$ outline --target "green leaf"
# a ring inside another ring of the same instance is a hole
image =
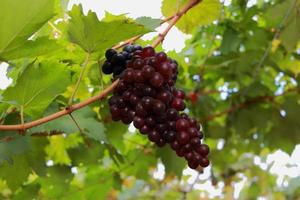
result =
[[[46,196],[50,199],[59,199],[65,195],[62,194],[64,194],[68,191],[69,185],[70,182],[73,177],[70,167],[64,166],[55,166],[47,169],[47,176],[43,177],[40,177],[37,181],[41,186],[42,190],[41,191],[42,194]]]
[[[287,0],[268,9],[264,16],[267,22],[267,26],[269,27],[273,27],[280,28],[282,25],[283,29],[281,31],[279,39],[281,40],[283,45],[287,50],[291,52],[296,46],[297,42],[300,38],[300,3],[295,0]]]
[[[13,199],[14,200],[18,200],[31,199],[35,199],[37,196],[40,189],[40,186],[36,184],[29,184],[31,185],[27,185],[23,187],[22,186],[22,190],[17,192],[14,196]]]
[[[163,20],[158,19],[154,19],[150,17],[140,17],[134,20],[139,24],[142,24],[143,25],[150,30],[153,30],[154,32],[155,28],[159,27],[162,21]]]
[[[164,148],[159,148],[157,151],[157,156],[160,157],[165,167],[166,173],[169,174],[174,174],[178,177],[180,178],[182,175],[182,171],[183,169],[186,165],[186,163],[184,159],[177,156],[175,152],[170,149],[170,147],[162,147]]]
[[[13,162],[12,157],[16,155],[18,155],[30,149],[30,146],[29,137],[17,136],[16,138],[8,142],[1,142],[0,145],[0,164],[5,160],[9,162],[11,165]],[[0,132],[1,134],[4,132]]]
[[[117,16],[114,21],[112,15],[110,15],[108,20],[99,21],[95,13],[90,11],[88,12],[87,16],[84,15],[82,9],[81,5],[74,5],[72,9],[69,13],[71,18],[69,22],[68,31],[69,38],[71,42],[75,43],[82,47],[86,52],[92,53],[96,51],[99,54],[103,53],[104,50],[121,41],[132,37],[138,35],[149,32],[151,31],[141,25],[136,23],[132,20],[129,19],[124,16]]]
[[[11,60],[20,58],[25,57],[34,57],[47,54],[61,49],[62,47],[55,40],[51,40],[46,37],[41,37],[33,41],[29,40],[27,41],[20,47],[15,48],[0,54],[0,59],[5,60]]]
[[[274,27],[279,26],[282,21],[286,15],[287,13],[287,12],[291,6],[291,4],[296,0],[285,0],[287,1],[282,1],[282,3],[276,4],[268,9],[267,10],[264,14],[264,17],[267,23],[266,23],[268,27]]]
[[[53,136],[49,138],[49,145],[45,147],[45,150],[48,156],[48,159],[50,159],[54,161],[54,163],[59,164],[64,164],[66,165],[71,164],[71,160],[68,154],[67,150],[71,148],[77,147],[80,143],[83,143],[83,138],[81,137],[77,134],[71,134],[66,137],[65,137],[61,135]]]
[[[180,30],[186,33],[191,33],[195,27],[203,25],[207,25],[211,23],[215,20],[220,16],[221,8],[221,6],[220,1],[216,0],[203,0],[201,2],[186,13],[182,17],[176,25]],[[173,0],[164,0],[161,9],[163,14],[167,17],[172,15],[176,13],[178,10],[180,8],[188,2],[188,0],[183,0],[174,2]]]
[[[282,31],[279,38],[286,49],[290,52],[294,50],[297,45],[298,40],[299,42],[300,36],[300,6],[299,6],[295,8],[297,9],[293,9],[292,14],[293,17],[285,24],[287,24],[283,30]]]
[[[237,50],[241,42],[241,39],[239,37],[239,33],[235,30],[230,27],[226,29],[224,33],[222,42],[220,47],[220,51],[224,54],[226,54],[230,52],[233,52]]]
[[[10,87],[3,93],[4,101],[8,102],[15,105],[20,109],[23,107],[25,113],[31,116],[36,117],[41,115],[47,107],[53,100],[57,96],[65,91],[67,87],[70,83],[70,76],[69,72],[64,64],[59,63],[55,61],[43,61],[45,62],[38,63],[36,62],[28,65],[17,81],[16,85]]]
[[[0,170],[0,177],[6,180],[8,185],[10,189],[15,190],[25,181],[26,181],[31,171],[31,170],[27,161],[25,157],[23,156],[16,156],[12,159],[14,160],[13,164],[10,164],[6,162],[1,165]]]
[[[29,37],[31,36],[45,23],[54,15],[53,5],[54,5],[52,0],[38,0],[40,1],[32,0],[25,0],[27,1],[19,0],[13,0],[15,1],[7,0],[1,0],[0,5],[0,19],[1,17],[0,25],[1,29],[0,34],[0,54],[19,47],[26,42]]]
[[[72,113],[73,116],[80,127],[83,131],[84,134],[93,139],[100,142],[108,142],[108,141],[105,134],[105,128],[102,123],[95,119],[96,115],[89,107],[85,107],[81,109]],[[61,117],[58,119],[54,120],[47,123],[31,129],[32,132],[46,132],[50,133],[52,131],[57,131],[69,134],[72,133],[79,132],[79,131],[76,125],[70,116],[63,116],[65,117]]]

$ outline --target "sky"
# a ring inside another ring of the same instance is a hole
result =
[[[81,3],[86,14],[89,9],[96,12],[99,19],[103,18],[106,10],[107,11],[114,14],[122,14],[127,13],[129,17],[136,18],[142,16],[148,16],[154,18],[162,18],[163,16],[160,10],[161,4],[161,0],[117,0],[71,0],[68,6],[69,9],[75,4]],[[253,161],[263,169],[267,169],[267,167],[273,163],[272,167],[270,168],[270,172],[277,175],[277,184],[280,186],[286,186],[285,176],[292,177],[300,176],[300,145],[297,145],[293,153],[290,155],[280,150],[268,156],[267,161],[262,161],[257,155]],[[175,27],[173,27],[164,40],[163,47],[166,51],[174,50],[178,52],[185,46],[184,41],[191,36],[182,33]],[[224,183],[220,182],[217,187],[213,187],[210,182],[202,184],[196,183],[194,187],[197,188],[207,189],[212,197],[221,195],[222,187],[224,187]],[[0,63],[0,89],[4,89],[10,85],[11,80],[5,76],[8,65],[5,63]],[[194,170],[188,169],[184,170],[184,175],[191,175],[187,182],[191,184],[195,181],[197,174]],[[242,187],[246,180],[246,177],[241,176],[242,181],[235,185],[234,197],[237,198]],[[154,174],[154,178],[161,179],[164,175],[164,166],[159,163],[157,170]],[[201,180],[205,180],[210,174],[210,168],[209,166],[199,178]],[[158,33],[150,33],[142,37],[149,39],[155,36]],[[247,3],[249,7],[255,4],[257,0],[252,0]],[[224,0],[224,5],[229,5],[232,0]],[[156,30],[160,31],[168,24],[164,24],[164,25]],[[293,166],[288,168],[287,165]]]

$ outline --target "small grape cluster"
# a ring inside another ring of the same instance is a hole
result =
[[[121,53],[127,52],[131,56],[125,58],[127,64],[121,66],[116,64],[116,58],[119,54],[109,48],[106,53],[107,60],[103,66],[103,71],[113,72],[115,77],[120,79],[113,93],[109,100],[110,112],[114,121],[121,121],[125,124],[129,124],[133,122],[133,125],[139,130],[141,134],[147,135],[149,140],[153,142],[158,146],[161,147],[168,143],[178,156],[183,157],[187,160],[190,168],[195,169],[199,166],[206,167],[210,164],[207,156],[209,152],[209,147],[205,144],[201,144],[201,140],[203,136],[200,125],[196,119],[189,117],[186,113],[182,112],[186,106],[184,101],[185,97],[184,91],[175,88],[175,84],[178,73],[178,65],[176,61],[170,58],[163,52],[156,53],[153,47],[137,48],[131,45],[126,45]],[[111,63],[110,71],[107,70],[107,63]]]
[[[123,71],[125,70],[127,61],[131,60],[133,58],[134,52],[138,50],[142,50],[142,47],[139,45],[127,45],[127,46],[123,48],[123,51],[119,53],[113,49],[110,49],[106,51],[105,56],[107,60],[104,63],[102,67],[102,72],[105,74],[113,74],[114,77],[118,75]]]

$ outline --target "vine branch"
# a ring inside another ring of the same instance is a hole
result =
[[[53,114],[39,119],[34,121],[22,124],[14,125],[0,125],[0,130],[6,131],[11,130],[23,130],[23,128],[28,129],[42,124],[53,120],[68,114],[72,113],[72,112],[88,105],[98,100],[102,99],[108,95],[115,87],[118,83],[118,80],[112,83],[112,84],[97,95],[90,98],[84,101],[77,104],[72,105],[66,108],[65,109]]]
[[[71,105],[63,110],[57,112],[48,116],[39,119],[34,121],[22,124],[12,125],[0,125],[0,130],[5,131],[17,131],[29,129],[36,126],[43,124],[61,117],[65,115],[71,114],[74,111],[86,106],[107,96],[117,85],[119,81],[120,80],[116,80],[108,87],[102,91],[97,95],[77,104]],[[188,10],[192,8],[200,2],[202,1],[200,0],[190,0],[186,5],[171,17],[166,18],[162,23],[163,23],[170,20],[170,22],[166,29],[160,34],[159,35],[157,39],[153,42],[152,46],[155,48],[158,44],[162,42],[169,31],[176,23]],[[115,48],[119,48],[126,44],[134,41],[141,37],[141,35],[137,36],[125,41],[122,43],[114,47]],[[75,96],[76,90],[75,88],[75,91],[72,96]],[[88,60],[88,56],[87,59],[85,60]]]
[[[296,88],[291,88],[282,93],[282,94],[274,96],[266,95],[262,96],[258,96],[252,99],[246,101],[238,105],[235,105],[222,111],[218,113],[207,116],[204,120],[202,120],[203,122],[210,121],[225,114],[231,113],[237,110],[245,108],[253,104],[266,101],[274,101],[274,99],[280,96],[283,96],[289,93],[294,92],[299,92],[299,88],[295,87]]]

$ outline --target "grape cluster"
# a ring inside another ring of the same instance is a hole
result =
[[[114,90],[113,95],[109,100],[110,112],[114,121],[121,121],[126,124],[132,123],[139,130],[141,134],[147,135],[150,141],[154,142],[157,146],[161,147],[168,143],[178,156],[183,157],[188,161],[189,167],[194,169],[199,166],[206,167],[210,164],[207,156],[209,152],[209,147],[205,144],[201,144],[201,140],[203,136],[200,125],[196,119],[190,117],[183,112],[186,106],[184,101],[185,97],[184,91],[175,88],[175,84],[178,72],[178,65],[176,61],[170,58],[163,52],[156,53],[153,47],[136,48],[136,46],[128,45],[118,54],[113,50],[109,49],[106,53],[107,60],[103,66],[103,71],[113,72],[115,76],[120,79],[119,82]],[[130,56],[125,58],[127,64],[117,65],[114,57],[120,54],[122,55],[126,51]],[[108,71],[107,63],[111,65]]]

